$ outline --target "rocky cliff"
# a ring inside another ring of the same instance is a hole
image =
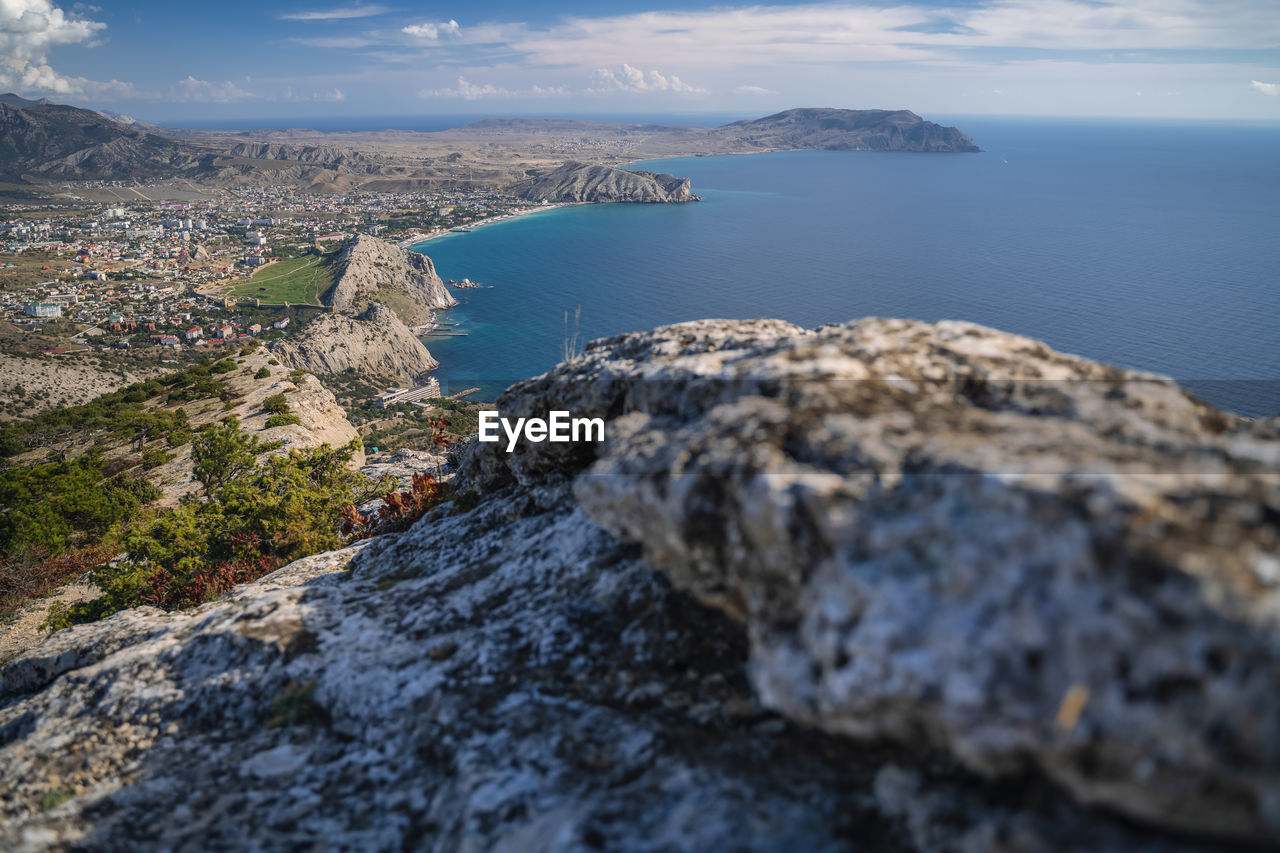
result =
[[[5,668],[0,686],[0,846],[16,849],[265,848],[584,850],[1226,850],[1244,840],[1264,845],[1280,828],[1277,595],[1280,591],[1280,422],[1254,423],[1217,412],[1166,381],[1056,353],[1037,342],[967,324],[871,320],[808,331],[776,321],[691,323],[594,342],[579,359],[512,388],[497,403],[507,417],[562,409],[609,418],[606,444],[471,445],[459,462],[458,485],[473,508],[423,520],[408,532],[298,562],[191,614],[136,610],[55,635]]]
[[[428,322],[434,309],[443,309],[456,304],[428,257],[372,236],[361,234],[344,248],[336,261],[339,270],[336,283],[325,297],[325,302],[341,313],[359,313],[375,302],[392,309],[405,323],[416,326]]]
[[[274,344],[273,351],[287,364],[316,374],[336,374],[351,369],[366,377],[398,378],[410,384],[437,366],[437,362],[422,343],[391,309],[375,302],[357,317],[341,314],[324,314],[311,321],[296,334]]]
[[[633,171],[569,161],[553,171],[513,186],[509,190],[522,198],[537,201],[574,202],[613,202],[676,203],[700,200],[691,192],[689,179],[644,171]]]

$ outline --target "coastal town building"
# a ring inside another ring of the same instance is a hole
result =
[[[56,302],[29,302],[24,306],[23,313],[27,316],[37,318],[57,318],[62,316],[62,305]]]

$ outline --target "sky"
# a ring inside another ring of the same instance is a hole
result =
[[[1145,117],[1280,120],[1280,0],[950,0],[742,5],[658,0],[519,2],[479,0],[421,3],[292,0],[284,3],[218,2],[59,3],[55,0],[0,0],[0,91],[119,112],[150,121],[259,117],[288,119],[308,116],[731,113],[749,118],[796,106],[906,109],[928,114]]]

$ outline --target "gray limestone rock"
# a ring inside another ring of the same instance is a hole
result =
[[[549,173],[513,185],[510,192],[533,201],[674,203],[700,200],[691,192],[689,179],[639,170],[626,170],[600,165],[590,165],[570,160]]]
[[[428,257],[372,236],[359,234],[343,249],[336,262],[340,271],[336,282],[324,300],[338,312],[354,314],[363,311],[373,303],[380,303],[392,309],[408,325],[415,326],[430,322],[433,310],[446,308],[456,304]]]
[[[577,360],[512,388],[497,404],[506,415],[561,409],[610,419],[604,445],[473,445],[459,456],[458,489],[479,501],[464,513],[445,505],[408,531],[297,562],[190,613],[137,609],[53,635],[12,662],[0,677],[0,848],[20,850],[247,849],[904,851],[1191,850],[1274,839],[1276,756],[1277,429],[1218,413],[1168,382],[1055,353],[1037,342],[965,324],[871,320],[807,331],[775,321],[690,323],[593,343]]]
[[[394,377],[411,383],[436,367],[438,363],[423,344],[390,308],[374,302],[358,318],[338,313],[321,315],[310,322],[299,332],[274,344],[273,351],[281,360],[294,367],[318,374],[337,374],[352,368],[363,376]]]
[[[554,408],[610,419],[607,445],[528,443],[509,456],[496,445],[475,445],[459,476],[477,489],[576,477],[575,494],[588,513],[616,536],[642,545],[647,560],[701,600],[744,622],[752,641],[751,678],[762,701],[796,721],[852,737],[934,743],[975,771],[993,777],[1030,771],[1046,774],[1083,802],[1105,806],[1159,826],[1259,839],[1280,829],[1280,711],[1273,701],[1280,664],[1280,450],[1271,428],[1218,412],[1165,380],[1053,352],[1038,342],[968,324],[868,320],[807,331],[773,321],[692,323],[595,342],[580,359],[510,389],[497,405],[506,417],[540,415]]]

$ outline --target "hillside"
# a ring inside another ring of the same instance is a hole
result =
[[[559,410],[608,419],[606,443],[471,444],[456,456],[455,498],[408,530],[297,561],[208,605],[178,614],[142,607],[53,635],[3,669],[0,686],[0,847],[25,851],[138,847],[678,851],[1006,850],[1179,851],[1266,849],[1276,838],[1275,675],[1280,663],[1275,546],[1280,537],[1276,426],[1218,412],[1166,380],[1055,352],[1040,342],[969,324],[870,319],[806,330],[775,320],[691,322],[592,342],[581,357],[509,389],[495,405],[508,419]]]
[[[589,159],[606,169],[653,157],[808,149],[947,152],[979,150],[971,138],[959,130],[929,122],[906,110],[797,109],[715,128],[570,119],[485,119],[457,129],[433,132],[388,131],[353,133],[324,133],[305,130],[193,131],[159,128],[134,119],[6,95],[0,99],[0,181],[40,183],[56,180],[183,178],[211,186],[266,186],[288,184],[310,192],[407,191],[467,187],[503,187],[544,200],[690,200],[678,185],[647,184],[635,178],[606,175],[561,175],[563,179],[549,184],[544,173]]]
[[[11,181],[50,179],[141,179],[190,174],[198,170],[204,153],[179,142],[127,127],[95,111],[42,102],[20,106],[0,101],[0,180]]]

